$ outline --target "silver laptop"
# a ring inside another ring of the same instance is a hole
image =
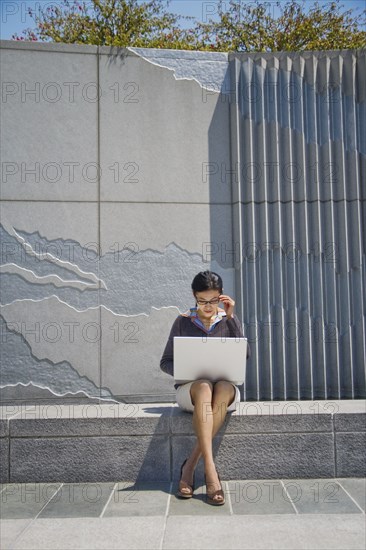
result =
[[[205,378],[215,381],[223,379],[230,381],[237,385],[243,384],[245,379],[246,362],[247,352],[247,338],[213,337],[207,337],[203,335],[202,337],[187,337],[175,336],[173,341],[174,379],[176,383],[184,383],[201,378]]]

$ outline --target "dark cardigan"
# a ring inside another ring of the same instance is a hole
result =
[[[208,337],[242,337],[244,336],[241,324],[235,313],[229,320],[225,313],[220,310],[222,315],[222,320],[215,325],[212,330],[208,332],[196,325],[189,313],[185,313],[178,316],[173,323],[166,346],[160,361],[160,367],[162,371],[169,375],[173,376],[174,372],[173,361],[173,340],[174,336],[185,336],[200,337],[204,334]],[[247,359],[251,354],[249,343],[247,349]],[[181,384],[174,384],[176,390]]]

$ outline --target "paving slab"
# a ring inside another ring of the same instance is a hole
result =
[[[357,503],[361,507],[364,512],[366,511],[366,478],[341,478],[337,480],[343,488]]]
[[[261,480],[241,481],[228,481],[228,490],[230,497],[232,508],[234,514],[254,515],[269,514],[296,514],[296,510],[288,497],[285,489],[280,480]]]
[[[43,509],[39,515],[38,518],[71,517],[98,517],[102,514],[103,510],[109,499],[114,487],[115,483],[79,483],[75,484],[64,484]]]
[[[36,519],[13,543],[11,547],[12,550],[92,550],[140,550],[159,549],[164,527],[164,517],[112,517],[110,518],[58,518]],[[1,550],[11,550],[7,547]]]
[[[103,517],[143,516],[164,516],[166,513],[171,491],[171,482],[157,482],[151,483],[145,482],[141,483],[125,482],[116,484],[110,499],[103,514]]]
[[[8,484],[0,494],[0,515],[2,519],[16,519],[35,518],[57,492],[62,484],[60,483],[26,483],[22,484]]]
[[[222,484],[226,499],[224,506],[210,506],[205,500],[206,490],[204,483],[197,481],[193,499],[181,499],[176,496],[178,482],[119,481],[114,483],[40,484],[9,484],[0,486],[0,502],[2,506],[1,537],[0,541],[2,550],[65,550],[162,549],[263,550],[357,550],[365,547],[365,496],[366,480],[361,478],[323,479],[223,480]]]
[[[216,517],[201,516],[197,515],[193,517],[173,516],[168,517],[162,548],[168,550],[222,550],[226,549],[235,550],[298,550],[302,549],[311,550],[364,550],[365,544],[365,518],[358,515],[319,515],[314,523],[314,516],[298,515],[276,515],[246,516],[244,521],[242,515]]]
[[[0,534],[0,547],[2,550],[6,550],[11,548],[13,543],[26,528],[31,524],[33,520],[31,517],[27,519],[2,519],[0,523],[1,523]]]
[[[335,480],[308,479],[304,480],[284,480],[283,483],[289,498],[295,507],[299,514],[354,514],[363,513],[360,509]]]

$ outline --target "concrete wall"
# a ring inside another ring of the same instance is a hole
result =
[[[366,51],[338,51],[295,54],[232,55],[231,60],[232,77],[238,100],[232,110],[232,135],[236,139],[233,153],[239,167],[233,202],[234,242],[240,242],[240,254],[236,253],[237,295],[241,297],[242,318],[252,343],[253,361],[247,380],[247,398],[295,399],[358,398],[365,396],[365,320],[366,148]]]
[[[112,481],[116,479],[140,481],[170,481],[179,477],[179,468],[188,450],[193,449],[196,440],[192,423],[192,414],[181,410],[178,406],[165,403],[123,403],[82,404],[58,403],[30,405],[23,404],[10,404],[0,407],[0,448],[3,458],[0,479],[3,483]],[[308,478],[364,477],[366,473],[366,423],[365,400],[306,401],[242,402],[227,416],[223,425],[213,442],[213,452],[217,466],[224,479]],[[197,468],[197,475],[203,480],[204,470],[202,461]]]
[[[1,40],[1,239],[1,395],[4,400],[85,397],[134,401],[174,401],[173,380],[159,370],[159,361],[174,318],[193,305],[190,284],[197,271],[209,268],[222,274],[225,292],[233,295],[253,352],[243,399],[343,398],[365,397],[365,151],[365,52],[331,52],[311,54],[253,55],[29,43]]]

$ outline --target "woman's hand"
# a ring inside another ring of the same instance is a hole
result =
[[[228,319],[232,318],[235,302],[235,301],[227,295],[220,294],[219,299],[224,305],[224,308]]]

